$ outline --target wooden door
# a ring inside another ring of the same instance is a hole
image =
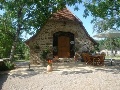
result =
[[[61,58],[69,58],[70,56],[70,41],[69,37],[65,36],[61,36],[59,37],[58,38],[58,57]]]

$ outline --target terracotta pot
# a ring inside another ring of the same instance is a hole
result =
[[[47,68],[47,72],[51,72],[53,69],[52,70],[52,65],[48,65]]]

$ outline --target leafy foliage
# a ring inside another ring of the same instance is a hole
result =
[[[112,46],[110,45],[110,41],[109,38],[106,38],[106,39],[98,41],[99,45],[99,48],[102,49],[106,49],[111,50],[111,47],[114,49],[112,50],[119,50],[120,46],[120,38],[113,38],[112,41]]]
[[[12,25],[12,21],[6,14],[2,16],[1,14],[0,19],[0,26],[1,24],[0,29],[0,58],[10,57],[9,56],[10,52],[14,37],[15,37],[15,31],[13,26]]]
[[[48,52],[49,54],[50,52],[47,47],[45,50],[43,50],[40,56],[42,56],[40,58],[45,60],[46,59],[47,59]]]
[[[12,26],[12,19],[6,14],[5,14],[2,16],[1,14],[0,19],[0,26],[1,24],[0,29],[0,58],[8,58],[10,54],[11,50],[11,48],[13,44],[15,37],[15,28],[13,24]],[[29,55],[28,51],[29,53],[28,46],[27,48],[22,39],[22,38],[19,38],[18,40],[19,44],[18,44],[15,52],[15,56],[18,56],[19,53],[19,59],[22,58],[23,59],[27,58],[28,61],[29,57],[28,59]]]
[[[11,70],[15,68],[14,63],[10,61],[3,61],[3,62],[0,67],[0,71],[2,71]]]
[[[8,69],[9,70],[14,69],[14,63],[10,61],[5,61],[5,63],[4,61],[5,65]]]
[[[17,45],[14,57],[15,57],[15,60],[29,60],[29,50],[28,46],[26,46],[24,42],[20,39],[19,40],[19,44]]]
[[[113,29],[111,28],[116,28],[116,29],[120,27],[120,1],[118,0],[86,0],[88,1],[84,2],[86,8],[84,12],[85,12],[84,17],[87,17],[90,13],[88,12],[92,12],[91,13],[94,18],[92,21],[92,23],[96,24],[95,25],[94,27],[94,31],[101,32],[104,30]]]

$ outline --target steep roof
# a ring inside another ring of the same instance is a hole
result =
[[[68,10],[67,8],[63,8],[62,10],[57,11],[57,12],[52,14],[51,18],[48,19],[51,20],[62,20],[60,21],[64,20],[65,22],[65,20],[70,21],[78,22],[81,27],[85,32],[86,34],[89,38],[94,44],[97,44],[95,40],[91,37],[90,36],[83,25],[82,21]],[[27,43],[36,36],[37,36],[37,32],[36,34],[26,41],[25,43]]]
[[[52,17],[49,19],[58,20],[67,20],[78,21],[76,17],[66,8],[62,8],[64,9],[58,11],[55,13],[53,13]]]

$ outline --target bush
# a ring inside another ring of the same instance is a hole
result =
[[[2,71],[11,70],[15,68],[14,65],[14,63],[10,61],[3,61],[0,67],[0,71]]]
[[[46,49],[44,50],[43,50],[40,56],[41,59],[47,59],[48,52],[49,53],[51,52],[47,49]]]

